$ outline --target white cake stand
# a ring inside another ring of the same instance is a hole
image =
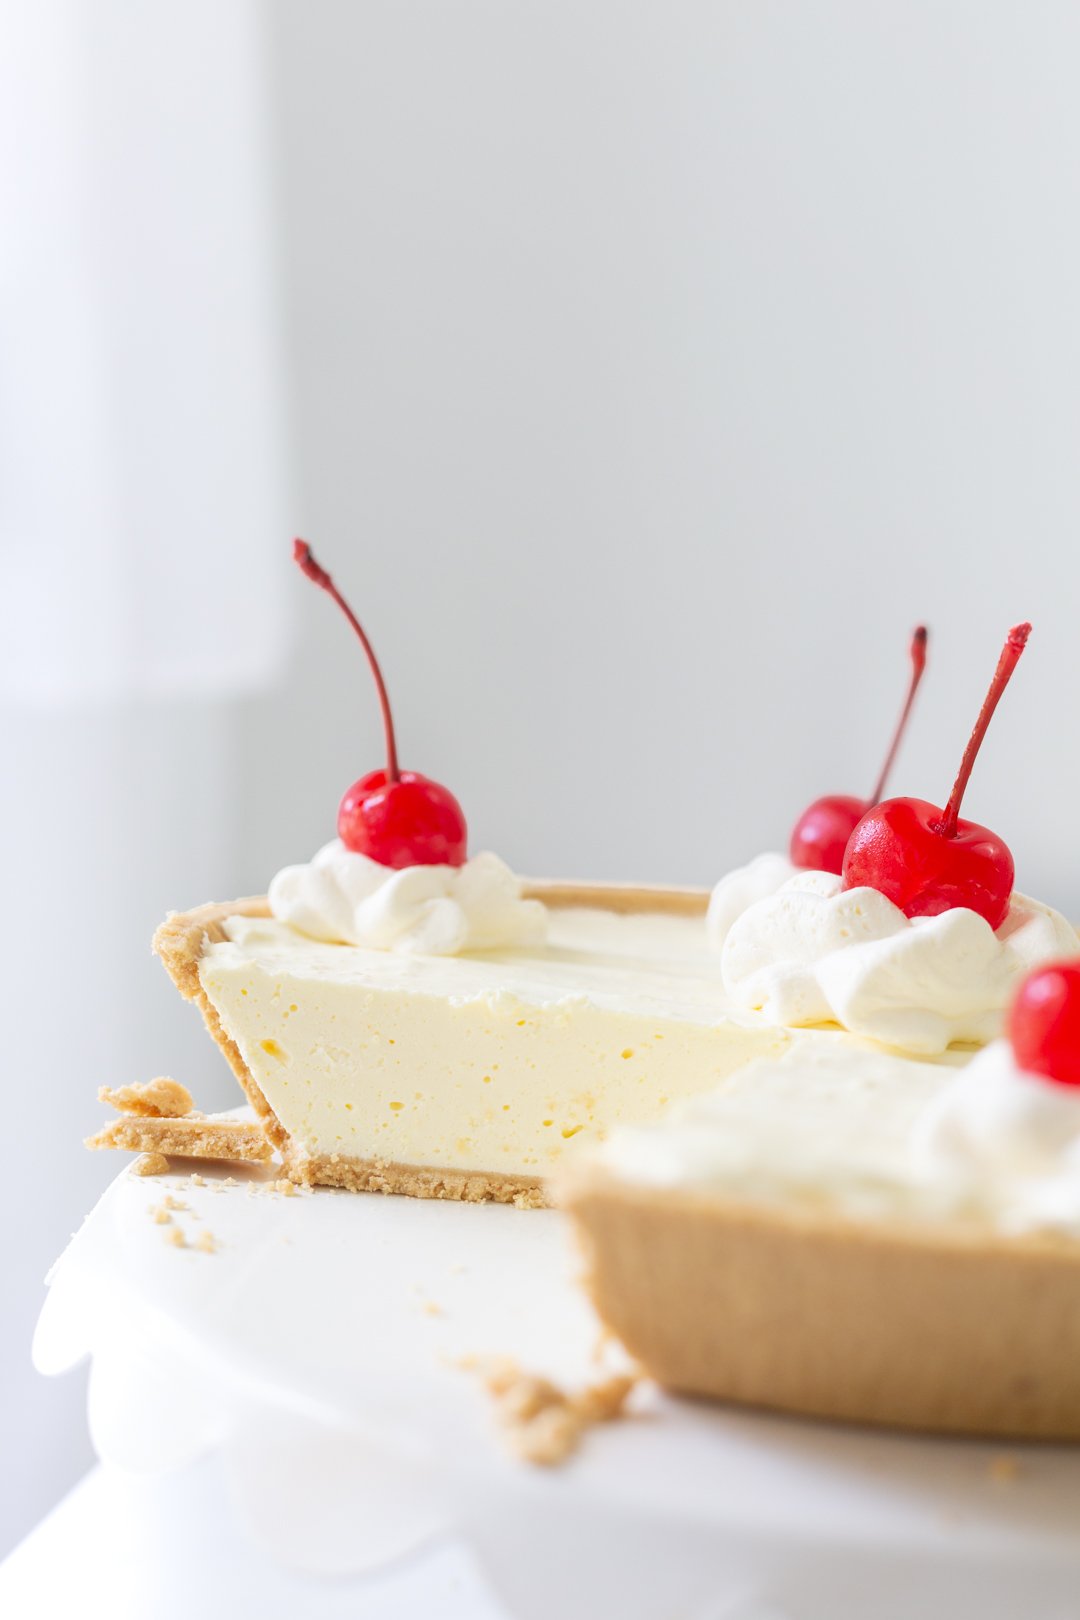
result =
[[[646,1389],[631,1418],[594,1430],[573,1462],[551,1471],[524,1464],[506,1452],[484,1393],[461,1359],[496,1354],[575,1386],[597,1376],[598,1325],[575,1282],[577,1264],[563,1220],[555,1213],[320,1192],[283,1197],[262,1172],[205,1172],[203,1188],[182,1174],[140,1179],[123,1169],[55,1268],[33,1348],[39,1370],[56,1374],[91,1356],[89,1417],[96,1450],[113,1469],[154,1476],[213,1464],[225,1473],[239,1515],[271,1561],[288,1574],[378,1579],[396,1561],[451,1541],[468,1546],[517,1620],[671,1620],[702,1616],[774,1620],[911,1620],[911,1615],[980,1614],[980,1620],[1060,1620],[1075,1613],[1080,1582],[1080,1452],[1073,1448],[1019,1447],[865,1433],[675,1400]],[[189,1206],[163,1227],[150,1214],[167,1193]],[[214,1234],[216,1253],[192,1246],[203,1231]],[[178,1226],[188,1247],[166,1242]]]

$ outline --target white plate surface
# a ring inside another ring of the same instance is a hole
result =
[[[90,1420],[97,1449],[111,1465],[157,1474],[220,1452],[243,1519],[283,1568],[327,1574],[370,1573],[448,1533],[466,1537],[515,1614],[594,1620],[600,1600],[626,1620],[666,1620],[673,1615],[788,1616],[790,1620],[907,1619],[915,1605],[979,1602],[982,1620],[1053,1620],[1080,1585],[1080,1451],[873,1434],[678,1401],[645,1389],[630,1419],[594,1431],[573,1463],[551,1472],[528,1467],[506,1453],[478,1380],[459,1365],[468,1356],[511,1355],[528,1368],[576,1385],[597,1376],[598,1325],[576,1283],[577,1264],[566,1223],[555,1213],[314,1191],[290,1198],[270,1188],[264,1171],[236,1172],[233,1186],[209,1169],[202,1188],[182,1174],[139,1179],[124,1168],[56,1266],[34,1345],[38,1368],[55,1374],[91,1354]],[[167,1193],[187,1205],[163,1227],[151,1215]],[[206,1230],[218,1245],[211,1255],[193,1246]],[[166,1242],[172,1225],[185,1233],[185,1249]]]

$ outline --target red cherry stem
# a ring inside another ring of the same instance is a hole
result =
[[[398,763],[394,725],[388,696],[381,669],[370,641],[352,610],[335,585],[329,573],[320,566],[314,557],[309,544],[297,538],[294,542],[294,559],[308,578],[328,593],[341,609],[359,638],[367,657],[376,686],[383,719],[387,754],[386,778],[388,782],[396,782],[400,775]]]
[[[920,625],[914,630],[909,650],[912,669],[907,695],[886,757],[868,803],[871,808],[880,802],[900,744],[904,734],[916,694],[925,669],[928,632],[926,626]]]
[[[1022,623],[1012,628],[1009,632],[988,691],[962,759],[960,767],[941,821],[936,830],[948,838],[955,836],[962,802],[975,761],[994,712],[1023,652],[1032,628],[1031,623]]]

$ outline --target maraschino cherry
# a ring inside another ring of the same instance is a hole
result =
[[[344,613],[364,648],[376,686],[384,724],[387,754],[386,768],[367,773],[346,790],[338,811],[337,833],[349,850],[360,853],[385,866],[397,869],[418,865],[462,865],[466,859],[467,831],[463,810],[448,789],[421,774],[399,769],[393,718],[380,666],[363,628],[325,570],[316,561],[307,542],[297,539],[294,543],[294,558],[306,576],[329,594]]]
[[[1014,879],[1014,861],[1004,841],[990,830],[958,816],[970,774],[992,716],[1026,644],[1032,625],[1025,623],[1011,628],[944,811],[916,798],[895,798],[876,805],[859,821],[847,845],[843,865],[844,889],[868,886],[884,894],[909,917],[932,916],[957,907],[969,907],[997,929],[1007,916]]]
[[[840,874],[846,846],[854,828],[870,808],[880,801],[906,727],[915,696],[925,668],[928,633],[925,626],[918,626],[913,634],[910,647],[911,675],[906,699],[877,782],[870,797],[864,800],[850,795],[829,795],[814,801],[797,820],[791,836],[789,852],[791,863],[799,868]]]
[[[1012,1004],[1007,1021],[1007,1032],[1018,1067],[1067,1085],[1080,1088],[1080,961],[1071,960],[1044,964],[1029,974],[1021,985]]]

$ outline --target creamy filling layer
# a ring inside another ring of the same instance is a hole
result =
[[[283,1126],[300,1150],[534,1179],[548,1175],[566,1154],[620,1126],[656,1120],[677,1102],[717,1085],[752,1059],[777,1055],[792,1044],[851,1042],[836,1031],[778,1030],[733,1005],[720,985],[701,919],[569,908],[551,910],[548,941],[543,947],[430,957],[318,943],[275,920],[231,918],[226,942],[208,945],[199,967],[203,987]]]
[[[913,1138],[914,1151],[922,1157],[928,1171],[964,1176],[971,1180],[986,1178],[1024,1185],[1027,1195],[1048,1204],[1066,1201],[1080,1218],[1080,1089],[1019,1068],[1009,1041],[1001,1039],[986,1047],[940,1094],[920,1118]]]
[[[1044,1230],[1080,1238],[1080,1097],[1037,1077],[1017,1074],[1001,1041],[966,1063],[966,1054],[953,1051],[938,1065],[847,1045],[792,1048],[778,1059],[748,1064],[709,1094],[696,1097],[653,1128],[618,1131],[599,1151],[599,1161],[623,1180],[648,1188],[724,1193],[763,1202],[797,1202],[865,1218],[960,1219],[986,1223],[1008,1234]]]

